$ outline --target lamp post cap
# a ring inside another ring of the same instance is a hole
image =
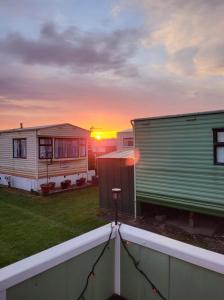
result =
[[[112,188],[112,192],[121,192],[121,188]]]

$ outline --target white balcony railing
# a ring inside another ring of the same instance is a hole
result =
[[[123,240],[128,241],[127,246],[128,250],[138,262],[140,267],[154,283],[157,289],[161,292],[165,299],[176,300],[203,300],[207,299],[224,300],[224,255],[219,254],[190,245],[162,236],[140,229],[122,224],[120,230]],[[47,300],[77,299],[85,284],[87,275],[105,244],[111,231],[111,223],[92,231],[8,266],[0,270],[0,300]],[[111,238],[111,242],[96,267],[96,274],[91,280],[85,293],[85,299],[98,300],[108,299],[113,293],[120,294],[129,300],[160,299],[159,294],[155,295],[145,279],[133,265],[133,263],[120,242],[118,227],[114,226]]]

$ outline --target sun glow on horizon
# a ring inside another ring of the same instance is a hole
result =
[[[109,139],[113,139],[117,138],[117,132],[115,131],[92,131],[91,133],[91,137],[97,139],[95,140]]]

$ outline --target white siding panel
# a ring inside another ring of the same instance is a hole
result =
[[[11,175],[18,175],[27,177],[31,177],[35,178],[37,175],[36,161],[37,157],[36,144],[36,131],[25,131],[23,132],[16,132],[4,133],[0,134],[0,173],[3,173]],[[27,142],[27,159],[13,158],[13,139],[17,138],[26,138]]]
[[[55,176],[68,175],[82,173],[87,172],[88,164],[87,166],[88,162],[87,158],[83,158],[85,159],[67,160],[63,161],[53,161],[51,165],[50,163],[48,166],[48,173],[49,177]],[[47,175],[47,163],[48,162],[39,160],[38,166],[38,170],[39,178],[46,177]]]
[[[62,125],[59,125],[52,127],[40,129],[38,131],[38,135],[41,136],[45,136],[62,137],[85,137],[89,136],[89,132],[86,130],[72,125],[66,124]]]

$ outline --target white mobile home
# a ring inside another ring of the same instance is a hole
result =
[[[6,130],[0,131],[0,184],[7,185],[9,184],[13,187],[29,190],[38,191],[41,183],[46,183],[47,175],[50,180],[55,182],[59,186],[61,182],[66,179],[70,179],[73,183],[81,177],[87,177],[88,169],[88,143],[89,131],[73,125],[65,123],[63,124],[24,128]]]

